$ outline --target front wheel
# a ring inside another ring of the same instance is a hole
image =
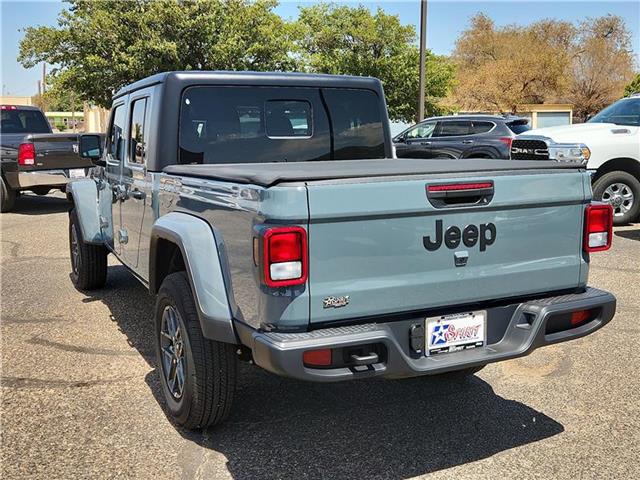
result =
[[[237,360],[234,345],[209,340],[203,336],[198,317],[192,292],[185,272],[177,272],[167,276],[163,282],[158,294],[155,313],[156,333],[156,354],[162,389],[169,413],[179,424],[189,429],[201,429],[223,422],[229,415],[234,395],[236,380]]]
[[[93,245],[85,243],[82,234],[76,210],[72,209],[69,214],[69,238],[71,269],[71,280],[75,287],[80,290],[90,290],[103,287],[106,282],[107,274],[107,259],[108,251],[103,245]]]
[[[595,199],[611,204],[614,211],[614,225],[618,226],[627,224],[635,220],[640,212],[640,181],[634,176],[626,172],[620,171],[614,171],[606,174],[596,180],[593,186],[593,195]]]

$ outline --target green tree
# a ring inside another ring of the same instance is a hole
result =
[[[93,1],[88,0],[69,0],[69,8],[60,13],[57,27],[27,27],[20,47],[19,60],[26,69],[43,61],[55,66],[52,72],[58,86],[78,93],[81,100],[91,101],[103,106],[110,106],[112,93],[126,84],[155,73],[170,70],[291,70],[296,68],[298,62],[293,54],[292,27],[272,11],[277,4],[275,0],[174,1],[170,0]]]
[[[65,87],[61,80],[65,73],[64,71],[57,77],[48,76],[47,81],[47,91],[43,94],[37,94],[32,97],[34,104],[46,111],[78,111],[83,109],[83,103],[79,96],[76,92]]]
[[[414,27],[402,25],[397,16],[385,14],[380,8],[374,13],[364,6],[353,7],[328,4],[319,4],[301,8],[296,27],[298,53],[305,69],[311,72],[379,77],[384,86],[390,118],[397,120],[414,121],[417,114],[419,53],[416,44],[416,35]],[[453,67],[444,57],[436,56],[429,52],[427,59],[426,112],[431,115],[443,111],[437,100],[446,96],[451,88],[453,79]]]
[[[624,90],[624,96],[628,96],[635,93],[640,93],[640,73],[638,73],[632,81],[627,85],[626,86]]]

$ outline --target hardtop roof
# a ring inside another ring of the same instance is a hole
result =
[[[371,88],[369,89],[380,90],[381,83],[378,79],[371,77],[362,77],[342,75],[316,74],[284,72],[222,71],[197,71],[174,71],[158,73],[140,80],[121,88],[113,97],[114,99],[140,89],[163,83],[182,83],[186,86],[196,84],[215,84],[260,85],[310,87]]]

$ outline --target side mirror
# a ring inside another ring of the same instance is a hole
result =
[[[79,155],[83,158],[89,158],[96,165],[101,166],[105,166],[105,162],[101,159],[103,151],[102,144],[102,136],[95,134],[83,134],[79,136],[78,144],[79,142]]]
[[[405,141],[405,137],[401,135],[395,137],[393,141],[396,143],[404,143]]]

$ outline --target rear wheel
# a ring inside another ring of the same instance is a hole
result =
[[[618,226],[628,224],[637,218],[640,211],[640,181],[635,177],[627,172],[619,171],[614,171],[606,174],[596,180],[593,186],[593,195],[595,199],[611,204],[614,211],[614,225]]]
[[[16,191],[10,188],[8,184],[5,181],[5,179],[0,177],[0,212],[4,213],[12,210],[14,206],[16,197]]]
[[[156,353],[163,393],[169,413],[178,423],[189,429],[201,429],[217,424],[225,420],[230,412],[235,389],[237,361],[234,345],[209,340],[203,336],[190,286],[185,272],[177,272],[167,276],[163,282],[157,297],[155,317],[156,325]]]
[[[82,234],[76,211],[72,209],[69,215],[69,235],[70,255],[72,271],[71,272],[71,279],[75,287],[80,290],[89,290],[103,287],[106,282],[107,272],[107,259],[108,251],[103,245],[92,245],[85,243]]]

